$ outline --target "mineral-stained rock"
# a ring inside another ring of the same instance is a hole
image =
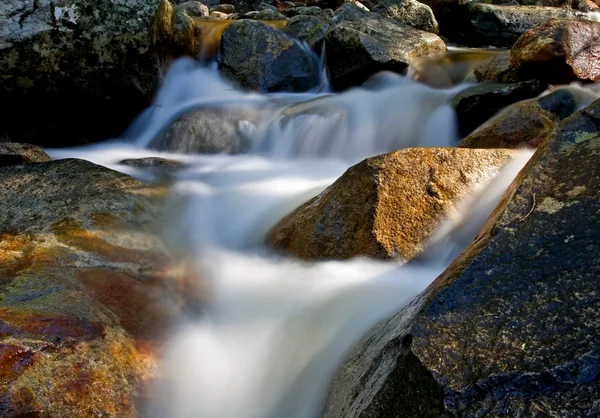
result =
[[[410,148],[403,150],[367,159],[351,168],[331,186],[318,196],[302,205],[281,221],[272,229],[267,238],[267,244],[273,248],[287,251],[293,255],[307,259],[342,259],[357,256],[366,256],[383,259],[409,260],[423,250],[431,233],[445,216],[451,212],[459,199],[490,178],[511,158],[511,152],[504,150],[474,150],[443,148]]]
[[[132,118],[148,104],[159,81],[154,42],[167,33],[152,32],[152,28],[170,28],[171,20],[165,25],[154,25],[155,19],[164,22],[165,15],[156,16],[163,0],[54,0],[24,1],[3,1],[0,10],[0,132],[6,132],[16,142],[32,142],[49,146],[58,146],[101,139],[120,134]]]
[[[478,47],[482,46],[511,47],[524,32],[543,23],[551,18],[566,18],[585,17],[584,13],[571,10],[551,7],[502,5],[486,4],[474,2],[468,2],[461,0],[451,0],[443,3],[436,13],[436,17],[440,26],[440,33],[452,41],[467,46]]]
[[[389,71],[404,72],[412,60],[446,52],[446,45],[437,35],[409,27],[389,18],[379,17],[375,14],[368,14],[357,20],[343,20],[332,27],[326,38],[327,67],[332,85],[337,89],[344,88],[362,83],[370,76],[379,71]],[[336,21],[337,15],[331,22]]]
[[[50,161],[52,159],[40,148],[33,145],[24,143],[0,142],[0,167],[16,164],[30,163]]]
[[[2,416],[138,416],[140,398],[145,396],[144,388],[157,373],[157,355],[166,326],[178,315],[185,304],[182,282],[177,280],[162,242],[153,232],[160,217],[158,201],[164,190],[147,186],[127,176],[82,160],[60,160],[33,164],[16,165],[0,168],[0,330],[0,410]]]
[[[554,83],[567,83],[577,79],[584,80],[600,81],[600,23],[582,19],[550,19],[545,23],[524,33],[519,39],[511,50],[510,59],[514,67],[537,78],[544,79]]]
[[[462,416],[536,416],[542,413],[549,416],[595,416],[600,406],[597,395],[600,385],[600,301],[598,293],[600,234],[600,134],[600,100],[564,120],[555,134],[542,145],[511,187],[475,242],[408,308],[380,324],[351,355],[333,385],[326,417],[378,417],[401,416],[421,417]]]
[[[519,81],[518,72],[512,65],[510,61],[510,51],[506,50],[499,53],[477,66],[474,70],[474,74],[478,82],[479,81],[490,81],[506,83],[513,83]]]
[[[220,46],[218,60],[221,71],[230,78],[238,82],[244,87],[265,92],[276,91],[305,91],[315,86],[319,79],[318,69],[315,61],[312,56],[295,41],[280,31],[276,30],[261,22],[249,20],[242,20],[231,23],[223,33]]]
[[[438,24],[430,7],[415,0],[382,0],[378,2],[373,11],[382,15],[396,20],[400,22],[421,30],[437,34],[439,30]]]
[[[467,135],[498,112],[505,107],[516,102],[534,97],[540,94],[546,89],[547,85],[537,80],[532,80],[523,82],[510,84],[486,83],[482,83],[466,89],[457,94],[453,100],[453,106],[456,112],[459,126],[459,132],[461,136]]]
[[[509,106],[468,136],[460,143],[458,147],[475,148],[504,148],[537,147],[541,142],[555,131],[557,125],[561,120],[570,115],[576,110],[577,104],[573,95],[567,90],[559,90],[538,99],[520,102]]]

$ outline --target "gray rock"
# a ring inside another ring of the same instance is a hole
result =
[[[210,11],[211,13],[216,11],[217,12],[225,13],[226,14],[230,14],[236,12],[236,7],[232,4],[221,4],[211,8]]]
[[[534,97],[542,93],[547,87],[546,83],[536,80],[510,84],[486,83],[479,84],[468,88],[462,91],[455,96],[452,104],[456,112],[459,128],[459,132],[461,136],[466,136],[479,126],[505,107],[516,102]]]
[[[498,5],[468,2],[461,0],[452,0],[443,4],[436,13],[436,17],[440,26],[440,34],[452,41],[466,46],[477,47],[484,46],[511,47],[522,34],[528,30],[543,23],[551,18],[566,18],[585,17],[583,13],[576,11],[551,7]]]
[[[16,164],[33,163],[44,162],[52,159],[46,154],[44,150],[34,145],[24,143],[4,142],[0,142],[0,167]]]
[[[255,20],[261,20],[265,21],[272,20],[287,20],[286,16],[283,15],[277,11],[272,11],[274,10],[266,8],[262,10],[254,12],[250,12],[245,15],[245,17]]]
[[[317,53],[321,54],[325,38],[326,35],[330,27],[329,21],[319,16],[297,15],[299,16],[292,17],[288,22],[285,31],[292,36],[305,42]]]
[[[361,8],[354,4],[349,2],[344,2],[335,12],[332,21],[333,24],[337,24],[346,21],[356,21],[367,17],[370,15],[369,12]]]
[[[378,13],[383,16],[391,18],[415,28],[437,34],[439,30],[438,24],[430,7],[415,0],[381,0],[375,7],[373,11]]]
[[[178,4],[176,7],[176,10],[185,12],[188,16],[193,17],[205,17],[209,16],[209,10],[207,6],[197,1],[190,1]]]
[[[597,168],[600,164],[600,100],[587,108],[564,120],[555,134],[539,148],[532,160],[524,169],[475,242],[408,308],[382,323],[358,346],[342,368],[332,388],[326,417],[372,417],[405,416],[417,417],[470,416],[537,416],[543,409],[545,416],[597,416],[600,405],[597,394],[600,387],[600,300],[597,289],[600,272],[600,176]]]
[[[264,92],[271,91],[305,91],[315,86],[319,81],[318,69],[314,58],[294,40],[283,33],[261,22],[250,20],[241,20],[233,23],[223,32],[219,52],[218,61],[219,67],[223,73],[231,79],[240,83],[243,87]]]
[[[284,14],[289,17],[293,17],[298,15],[317,16],[323,16],[324,14],[323,9],[316,6],[309,7],[295,7],[284,11]]]
[[[381,17],[375,14],[365,14],[361,19],[350,21],[343,19],[331,28],[326,38],[326,50],[327,68],[332,85],[336,90],[363,83],[367,78],[377,72],[386,70],[398,72],[404,72],[412,60],[445,52],[447,48],[441,38],[434,34],[422,31],[403,25],[392,19]],[[333,20],[339,17],[338,14]]]
[[[6,132],[16,141],[35,142],[53,146],[59,146],[96,140],[119,134],[136,114],[147,105],[159,81],[154,44],[169,33],[161,33],[165,16],[155,16],[163,0],[41,0],[33,2],[10,0],[0,4],[0,112],[2,119],[0,131]]]

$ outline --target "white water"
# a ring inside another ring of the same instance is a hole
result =
[[[449,102],[455,91],[430,89],[399,76],[385,75],[370,81],[367,89],[356,89],[340,95],[297,94],[263,96],[235,91],[214,72],[186,60],[176,63],[154,105],[127,133],[135,142],[115,141],[78,149],[49,151],[54,158],[81,157],[146,179],[147,173],[118,164],[121,159],[160,156],[185,162],[188,167],[178,173],[168,208],[171,221],[164,228],[164,240],[175,256],[185,260],[207,291],[208,299],[202,318],[184,318],[167,345],[164,375],[158,390],[168,402],[148,406],[148,414],[153,417],[257,418],[318,417],[331,379],[347,352],[374,324],[392,314],[421,292],[470,241],[531,153],[525,152],[508,165],[493,182],[477,191],[477,195],[464,203],[460,216],[444,224],[435,236],[431,252],[418,264],[400,266],[395,262],[380,262],[363,259],[312,263],[280,258],[262,247],[265,234],[281,217],[328,186],[353,163],[366,157],[408,146],[452,146],[457,139]],[[250,152],[242,155],[183,155],[145,149],[168,124],[190,108],[210,108],[245,105],[256,118],[241,123],[239,132],[251,142]]]

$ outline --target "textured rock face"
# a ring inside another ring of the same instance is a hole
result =
[[[36,142],[49,146],[58,146],[100,139],[119,134],[135,114],[146,106],[157,84],[157,63],[152,48],[152,35],[150,28],[161,0],[78,0],[74,1],[56,0],[41,0],[33,2],[10,0],[2,3],[0,10],[0,71],[0,112],[2,119],[0,130],[7,132],[13,141]],[[102,123],[98,123],[100,113]]]
[[[439,30],[438,24],[430,7],[415,0],[381,0],[375,7],[373,11],[382,15],[393,19],[418,29],[437,34]]]
[[[599,102],[564,120],[555,134],[543,145],[517,179],[473,245],[450,266],[410,308],[379,325],[347,361],[332,390],[326,417],[443,416],[535,416],[542,410],[550,416],[595,416],[599,407],[597,394],[600,386],[600,299],[597,292],[600,269],[599,249],[600,178],[597,168],[600,161],[600,106]]]
[[[16,164],[51,161],[51,158],[40,148],[33,145],[24,143],[0,142],[0,167]]]
[[[166,326],[179,314],[185,303],[179,291],[181,283],[176,279],[162,243],[152,232],[161,214],[155,200],[165,192],[159,188],[150,188],[127,176],[82,160],[62,160],[0,168],[0,360],[0,410],[2,416],[138,416],[141,399],[146,395],[145,388],[157,373],[156,354]]]
[[[586,17],[583,13],[571,10],[551,7],[496,5],[455,0],[444,2],[436,14],[440,28],[440,33],[452,41],[466,46],[477,47],[493,46],[498,47],[511,47],[524,32],[547,21],[551,18],[565,18]]]
[[[370,76],[379,71],[388,71],[404,72],[412,60],[443,53],[447,50],[444,43],[437,35],[408,27],[390,18],[376,17],[368,14],[356,20],[342,20],[333,26],[326,38],[327,66],[331,82],[335,88],[339,89],[362,83]],[[337,15],[333,21],[337,21]]]
[[[517,70],[512,65],[510,61],[510,51],[503,51],[477,66],[474,70],[474,74],[478,82],[485,81],[490,81],[506,83],[513,83],[519,81]]]
[[[537,78],[545,79],[555,83],[567,83],[577,79],[584,80],[600,81],[600,23],[581,19],[551,19],[545,23],[523,34],[511,50],[511,63],[520,71],[529,73]]]
[[[230,78],[238,82],[244,87],[265,92],[276,91],[305,91],[315,86],[318,82],[319,75],[315,59],[296,42],[280,31],[276,30],[261,22],[245,20],[235,22],[228,26],[223,33],[220,46],[218,60],[221,71]]]
[[[511,156],[510,152],[505,150],[474,150],[443,148],[412,148],[368,159],[352,167],[331,186],[318,196],[301,206],[277,224],[267,237],[267,244],[274,248],[287,251],[293,255],[307,259],[341,259],[359,256],[387,259],[409,260],[422,251],[427,244],[429,236],[444,217],[453,210],[457,201],[498,172]]]
[[[296,38],[307,43],[314,51],[321,54],[326,35],[330,27],[329,19],[326,19],[320,16],[315,16],[299,15],[293,17],[289,20],[285,29],[287,33]]]
[[[478,129],[467,137],[460,143],[458,147],[475,148],[505,148],[536,147],[545,139],[554,133],[558,123],[576,110],[577,106],[576,100],[568,90],[560,90],[535,100],[525,101],[510,106],[496,116],[485,123]]]
[[[457,94],[453,100],[453,106],[456,112],[459,126],[459,132],[461,136],[467,135],[480,125],[485,122],[503,108],[513,103],[534,97],[542,93],[547,88],[546,84],[536,80],[532,80],[519,83],[509,84],[497,84],[493,83],[481,84],[468,88]]]

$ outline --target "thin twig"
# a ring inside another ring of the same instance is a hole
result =
[[[540,411],[545,414],[547,412],[545,411],[539,406],[534,402],[532,400],[533,405]]]
[[[516,223],[520,223],[522,222],[530,216],[534,209],[536,204],[536,197],[535,192],[532,196],[532,201],[533,199],[531,210],[530,208],[529,212],[521,219]]]

